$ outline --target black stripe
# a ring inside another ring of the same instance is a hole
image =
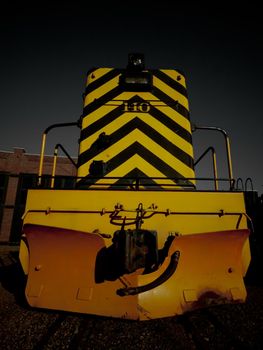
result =
[[[168,178],[172,178],[175,183],[177,178],[184,178],[183,176],[164,162],[158,157],[143,146],[136,141],[131,145],[107,162],[106,167],[108,173],[109,173],[121,165],[126,161],[132,157],[133,155],[137,154],[147,162],[157,169]]]
[[[102,76],[93,82],[89,83],[85,90],[85,95],[86,95],[91,92],[100,87],[112,79],[118,76],[121,72],[121,70],[119,69],[113,69]]]
[[[153,86],[153,95],[166,104],[180,114],[186,118],[189,119],[189,113],[188,109],[187,109],[177,101],[173,99],[167,95],[155,86]]]
[[[80,141],[84,140],[88,137],[92,135],[103,128],[104,127],[109,124],[123,114],[123,106],[121,105],[119,106],[102,117],[100,119],[89,125],[85,128],[81,130]]]
[[[174,121],[158,109],[151,105],[150,111],[148,113],[157,120],[163,124],[168,128],[186,141],[192,144],[192,136],[190,132]],[[123,114],[123,106],[121,105],[84,129],[81,132],[80,141],[81,141],[92,135],[104,127],[109,124]],[[148,102],[137,95],[128,100],[129,103],[138,102]]]
[[[173,169],[167,164],[165,163],[159,158],[151,152],[137,142],[135,142],[106,163],[106,172],[102,178],[124,163],[125,161],[129,160],[132,156],[136,154],[140,155],[143,159],[157,169],[168,178],[174,182],[182,186],[187,185],[193,186],[193,184],[179,173]],[[100,179],[91,175],[87,175],[85,179],[81,180],[79,184],[86,182],[90,185],[94,184],[94,183]]]
[[[142,132],[155,142],[189,167],[193,170],[193,158],[186,153],[181,149],[173,144],[158,132],[152,128],[147,124],[137,117],[134,118],[134,119],[127,123],[116,131],[109,135],[108,134],[108,138],[107,147],[103,149],[98,149],[96,146],[96,142],[90,148],[79,155],[78,167],[80,166],[93,158],[106,149],[113,145],[120,140],[136,129],[140,130]]]
[[[152,179],[145,174],[140,170],[138,168],[134,168],[134,169],[115,182],[115,183],[109,186],[110,189],[118,189],[121,187],[119,186],[124,186],[128,187],[132,189],[136,189],[135,186],[134,181],[139,180],[140,187],[141,186],[143,186],[153,188],[154,186],[154,189],[159,188],[157,189],[162,189],[163,188],[159,185]]]
[[[86,115],[91,113],[100,107],[111,101],[124,91],[120,86],[117,86],[111,90],[110,91],[99,98],[95,100],[83,108],[83,116],[87,116]],[[166,104],[180,114],[186,118],[189,119],[189,111],[182,105],[177,101],[173,99],[164,93],[155,86],[154,85],[152,93],[156,97],[162,102]]]
[[[92,102],[83,108],[83,116],[87,116],[86,115],[91,113],[100,107],[104,105],[108,102],[111,101],[116,97],[123,92],[120,88],[119,86],[118,86],[114,88],[107,93],[100,97],[101,98],[96,99]]]
[[[179,124],[174,121],[165,114],[158,109],[152,106],[149,113],[152,116],[167,127],[168,128],[186,141],[192,144],[192,136],[190,132],[184,128]],[[167,107],[163,107],[165,111],[165,109]]]
[[[155,76],[170,87],[178,92],[187,98],[188,98],[188,96],[186,88],[178,82],[167,75],[163,72],[159,70],[154,70],[152,71],[154,75]]]

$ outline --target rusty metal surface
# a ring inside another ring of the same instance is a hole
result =
[[[52,311],[32,309],[26,305],[23,295],[23,279],[17,259],[17,251],[0,250],[0,349],[24,349],[122,349],[212,349],[263,349],[263,287],[248,286],[248,298],[245,304],[211,306],[205,309],[187,313],[181,316],[143,322],[131,321]]]

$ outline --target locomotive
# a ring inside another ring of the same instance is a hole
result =
[[[211,304],[245,302],[247,293],[244,278],[249,268],[251,257],[249,236],[251,232],[252,220],[248,212],[248,199],[245,191],[236,188],[236,182],[233,176],[229,137],[223,129],[193,125],[189,118],[189,107],[185,76],[181,71],[174,69],[145,69],[144,55],[137,53],[129,54],[127,68],[94,68],[88,72],[84,100],[83,114],[79,120],[73,123],[55,124],[47,128],[43,135],[37,188],[28,190],[25,212],[23,216],[23,232],[20,247],[20,261],[27,279],[25,293],[27,301],[32,307],[44,308],[138,320],[146,320],[176,315]],[[54,187],[57,151],[54,155],[54,163],[50,184],[44,185],[43,169],[46,138],[49,131],[55,128],[74,125],[80,127],[79,151],[77,165],[77,176],[71,189],[58,189]],[[200,130],[216,131],[222,134],[225,140],[228,175],[227,179],[218,179],[215,151],[211,146],[195,161],[192,139],[193,131]],[[214,175],[212,189],[198,189],[195,171],[197,164],[211,150]],[[220,181],[227,183],[227,189],[220,190]]]

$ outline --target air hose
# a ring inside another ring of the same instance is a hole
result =
[[[123,297],[123,296],[136,295],[140,293],[142,293],[157,287],[158,286],[162,284],[170,278],[175,272],[176,271],[180,255],[180,251],[175,251],[171,256],[170,258],[170,262],[165,271],[155,280],[145,285],[136,287],[132,287],[117,289],[116,294]]]

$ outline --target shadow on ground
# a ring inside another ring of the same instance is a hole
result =
[[[24,293],[26,284],[26,277],[24,274],[21,266],[19,260],[18,251],[11,251],[0,256],[0,282],[3,288],[13,295],[14,295],[16,302],[22,307],[27,307],[27,305]]]

